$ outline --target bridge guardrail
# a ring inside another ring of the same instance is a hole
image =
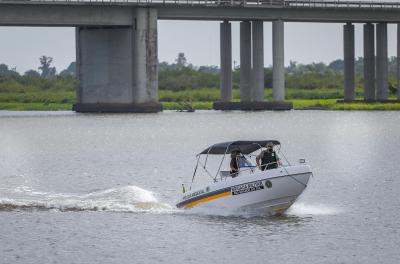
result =
[[[44,4],[48,4],[52,3],[57,4],[100,4],[123,5],[173,5],[196,6],[211,6],[219,7],[223,6],[230,7],[265,7],[272,8],[270,7],[285,8],[318,8],[357,9],[357,8],[364,9],[400,9],[400,2],[376,1],[365,1],[367,0],[357,1],[331,0],[11,0],[0,0],[0,4],[21,4],[25,3],[30,4],[40,3]]]

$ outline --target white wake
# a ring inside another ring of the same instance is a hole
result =
[[[19,193],[18,198],[0,198],[0,210],[21,210],[35,209],[67,211],[103,211],[126,212],[167,212],[172,211],[172,207],[165,203],[159,202],[154,193],[136,186],[123,186],[125,187],[114,188],[83,194],[69,194],[55,193],[37,192],[25,187],[14,190]]]
[[[292,215],[300,216],[325,215],[336,215],[341,213],[341,210],[332,206],[325,205],[321,204],[313,204],[315,205],[298,202],[299,203],[294,203],[288,210],[285,214]]]

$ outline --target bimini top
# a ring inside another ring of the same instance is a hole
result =
[[[230,153],[234,150],[239,150],[244,154],[249,154],[261,148],[266,146],[268,143],[272,143],[274,145],[280,145],[280,142],[276,140],[265,140],[261,141],[233,141],[215,144],[202,151],[199,155],[206,154],[223,154]]]

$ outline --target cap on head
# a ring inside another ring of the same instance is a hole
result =
[[[231,156],[232,158],[240,154],[241,153],[239,149],[235,149],[231,151]]]
[[[269,148],[273,148],[274,144],[270,142],[266,144],[266,147]]]

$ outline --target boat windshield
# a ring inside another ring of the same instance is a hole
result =
[[[237,157],[237,163],[239,168],[244,168],[252,167],[256,166],[252,164],[244,155],[241,155]]]

